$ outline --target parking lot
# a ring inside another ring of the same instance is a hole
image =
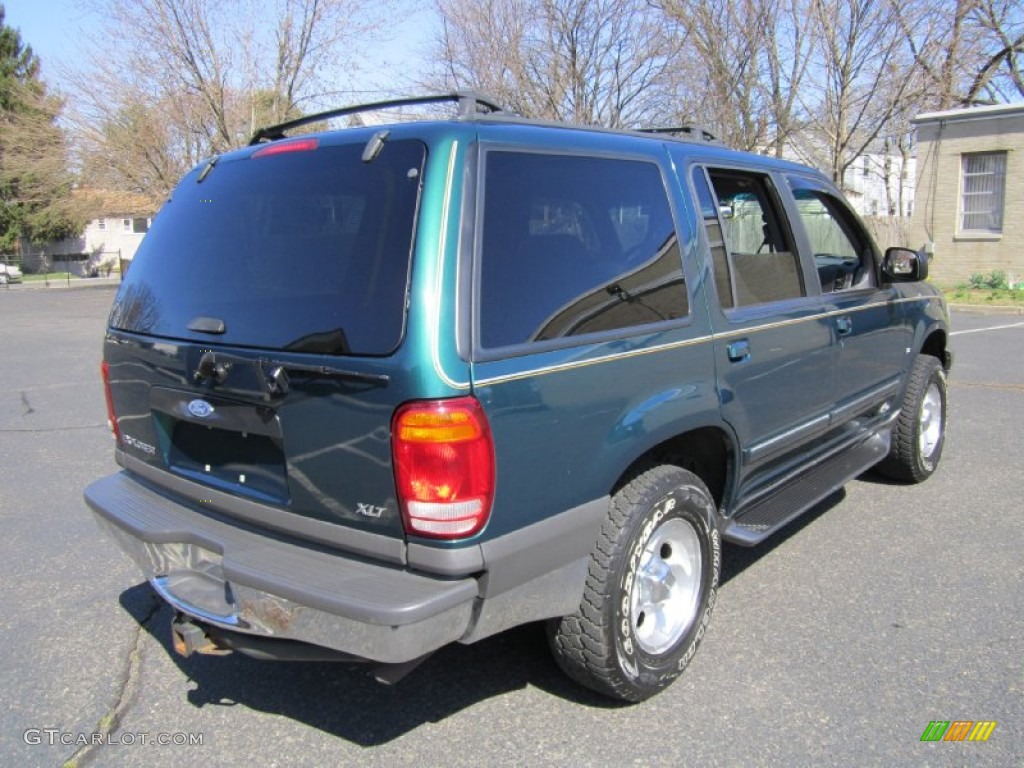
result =
[[[914,487],[889,484],[871,475],[858,479],[767,543],[752,550],[727,549],[717,609],[700,651],[683,677],[665,693],[639,706],[618,706],[572,685],[554,666],[539,626],[520,628],[475,645],[444,648],[396,687],[380,687],[361,669],[323,663],[265,663],[239,656],[180,659],[169,648],[170,611],[159,603],[129,560],[99,531],[80,496],[90,480],[115,470],[99,372],[103,326],[113,293],[109,288],[0,290],[0,575],[4,597],[0,625],[0,681],[6,702],[0,724],[0,765],[137,765],[202,763],[212,765],[857,765],[1024,765],[1024,538],[1024,315],[955,313],[949,423],[943,464],[930,482]],[[987,742],[921,742],[930,721],[996,721]]]

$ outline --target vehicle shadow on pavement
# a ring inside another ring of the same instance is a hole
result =
[[[873,485],[878,485],[894,487],[906,487],[913,484],[906,481],[893,479],[884,475],[875,468],[871,468],[857,477],[857,480],[869,483]]]
[[[121,605],[156,641],[182,672],[181,697],[197,708],[209,706],[244,706],[256,711],[288,717],[364,747],[383,745],[427,723],[437,722],[489,698],[531,687],[587,707],[616,708],[624,705],[594,694],[568,680],[558,669],[549,652],[542,623],[521,626],[469,646],[454,644],[441,649],[395,686],[382,685],[372,678],[369,665],[322,662],[261,661],[236,653],[221,658],[196,655],[184,659],[172,650],[169,630],[174,611],[160,601],[147,583],[141,583],[120,594]]]
[[[840,488],[812,507],[761,543],[753,547],[746,547],[727,544],[722,551],[722,566],[719,585],[723,585],[740,574],[753,564],[799,533],[840,503],[846,498],[845,488]]]
[[[170,640],[171,611],[144,581],[120,594],[121,605],[157,643],[182,672],[181,695],[194,707],[241,705],[268,714],[282,715],[367,748],[391,741],[427,723],[435,723],[487,699],[530,687],[584,706],[608,709],[627,706],[590,692],[565,677],[550,656],[542,623],[526,624],[469,646],[454,644],[441,649],[395,686],[386,686],[372,679],[370,666],[330,662],[273,662],[256,660],[238,653],[222,657],[193,656],[185,659],[173,651]],[[722,584],[737,576],[842,501],[846,493],[840,489],[778,533],[752,549],[728,545],[723,549]]]

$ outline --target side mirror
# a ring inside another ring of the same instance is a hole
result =
[[[889,282],[913,282],[925,280],[928,275],[928,259],[925,253],[902,247],[891,247],[886,250],[882,263],[881,269],[883,278]]]

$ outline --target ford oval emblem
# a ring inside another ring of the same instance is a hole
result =
[[[187,408],[190,414],[198,418],[207,418],[215,411],[214,407],[206,401],[201,399],[194,399],[188,403]]]

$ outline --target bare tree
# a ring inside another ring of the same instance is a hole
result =
[[[957,105],[960,100],[962,74],[977,45],[969,34],[968,17],[978,0],[957,0],[937,3],[933,0],[908,0],[894,7],[907,44],[925,84],[922,108],[947,109]]]
[[[801,104],[796,98],[809,67],[812,37],[806,27],[810,0],[652,0],[652,6],[676,27],[684,51],[673,66],[672,102],[678,123],[695,123],[708,128],[728,145],[782,156],[790,138],[801,126]]]
[[[1024,96],[1024,80],[1021,73],[1021,61],[1024,54],[1024,8],[1018,0],[906,0],[896,5],[907,42],[928,87],[919,105],[923,109],[944,109],[1010,100]]]
[[[533,103],[533,85],[527,78],[524,59],[530,11],[529,0],[438,0],[437,9],[440,22],[440,31],[436,46],[437,68],[426,85],[435,89],[475,89],[488,93],[515,111],[525,115],[542,115],[539,106]]]
[[[87,185],[104,189],[140,190],[150,198],[155,208],[184,173],[211,152],[211,145],[205,138],[200,139],[191,124],[190,115],[201,111],[194,104],[187,112],[181,109],[184,100],[179,98],[172,103],[166,99],[150,104],[147,95],[139,94],[135,102],[122,104],[118,110],[98,114],[94,125],[87,130],[79,130],[78,140],[82,166],[82,176]]]
[[[670,113],[664,98],[671,68],[681,47],[681,39],[672,25],[654,15],[647,4],[638,0],[436,0],[441,29],[436,45],[439,67],[430,84],[443,88],[476,88],[488,91],[525,115],[613,127],[634,126],[655,122]]]
[[[250,44],[246,54],[250,69],[248,91],[273,96],[271,121],[285,120],[302,113],[304,103],[313,101],[326,91],[333,91],[337,84],[330,78],[340,62],[348,71],[356,68],[360,52],[365,46],[381,39],[387,30],[386,19],[398,8],[394,0],[255,0],[249,0],[248,10],[244,14],[247,24],[240,36]]]
[[[987,95],[989,101],[1004,100],[1014,97],[1024,98],[1024,75],[1021,70],[1024,59],[1024,9],[1019,0],[979,0],[974,7],[971,19],[978,31],[988,43],[986,56],[977,69],[963,100],[967,104],[979,102],[981,94]]]
[[[905,44],[894,2],[887,0],[812,0],[809,24],[814,35],[816,48],[815,77],[808,80],[804,107],[812,117],[808,139],[801,147],[807,159],[830,174],[841,185],[845,172],[859,156],[879,138],[890,121],[905,105],[907,96],[917,84],[916,65]]]
[[[803,87],[812,58],[814,39],[806,25],[810,0],[776,0],[765,15],[767,42],[764,48],[766,58],[761,84],[766,90],[774,135],[770,137],[769,147],[776,156],[781,158],[792,137],[802,130],[807,121],[806,115],[800,107],[798,96]]]
[[[763,79],[762,65],[766,63],[770,29],[777,2],[772,0],[665,0],[660,8],[687,31],[688,53],[697,63],[697,76],[688,72],[690,82],[682,88],[697,92],[680,100],[700,123],[708,128],[729,145],[746,150],[765,148],[774,132],[769,94]],[[781,67],[777,72],[781,86]]]
[[[91,0],[96,12],[115,21],[122,34],[115,58],[98,44],[91,64],[69,74],[76,96],[74,122],[88,182],[145,192],[155,199],[163,199],[181,173],[202,159],[242,144],[260,122],[279,122],[314,106],[323,90],[337,87],[327,80],[353,66],[361,48],[383,29],[382,19],[392,6],[391,0],[138,0]]]

